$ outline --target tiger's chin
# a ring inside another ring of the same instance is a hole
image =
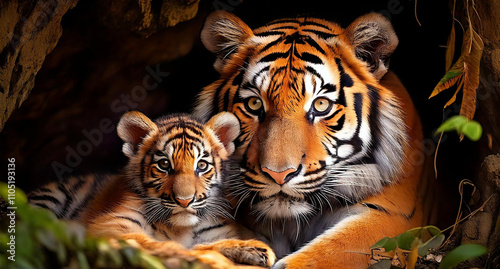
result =
[[[180,208],[173,211],[171,215],[169,216],[168,220],[169,224],[175,227],[190,227],[194,226],[199,223],[201,219],[197,216],[196,211],[192,209],[187,208],[189,209]]]
[[[314,210],[313,206],[306,201],[300,200],[278,196],[265,199],[254,205],[254,211],[261,217],[269,219],[275,219],[292,218],[303,217],[311,214]]]

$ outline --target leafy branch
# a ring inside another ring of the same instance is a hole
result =
[[[386,237],[371,246],[372,250],[372,261],[375,261],[368,269],[396,269],[401,268],[414,269],[417,263],[418,259],[430,254],[435,250],[442,246],[445,237],[441,230],[434,226],[425,226],[411,229],[395,237],[390,238]],[[487,249],[483,246],[474,244],[464,244],[449,252],[439,263],[439,269],[451,269],[461,262],[482,256],[487,253]]]
[[[450,88],[455,85],[457,85],[455,92],[444,106],[445,109],[456,101],[458,93],[462,90],[462,100],[460,114],[470,121],[474,117],[476,106],[477,89],[479,85],[479,78],[480,62],[484,48],[484,42],[472,23],[470,13],[474,11],[478,15],[475,11],[475,4],[474,0],[466,0],[467,24],[467,28],[464,32],[463,37],[461,54],[457,61],[452,65],[455,49],[455,21],[460,22],[453,17],[453,21],[451,31],[447,42],[447,46],[445,63],[447,72],[438,83],[431,94],[429,99]],[[459,139],[463,140],[464,134],[461,134]],[[455,9],[455,1],[453,8]],[[453,12],[454,17],[455,10]]]

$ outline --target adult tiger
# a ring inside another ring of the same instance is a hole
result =
[[[199,96],[195,114],[207,118],[221,111],[231,111],[240,120],[241,132],[235,143],[237,156],[234,174],[228,182],[228,189],[238,209],[237,219],[253,230],[262,233],[270,240],[277,255],[283,258],[276,264],[275,268],[367,268],[369,257],[360,253],[370,253],[369,246],[385,236],[394,236],[414,226],[421,226],[423,221],[422,199],[418,196],[418,187],[421,182],[422,164],[409,161],[409,156],[420,150],[422,135],[420,121],[408,94],[396,76],[388,71],[389,57],[396,48],[398,41],[390,22],[381,15],[371,14],[360,17],[345,29],[325,20],[310,18],[278,19],[253,31],[237,17],[224,11],[217,11],[208,17],[201,33],[202,42],[208,50],[216,54],[215,68],[220,74],[220,79],[203,89]]]
[[[221,191],[221,179],[223,163],[234,150],[233,140],[239,135],[239,124],[235,116],[227,112],[217,114],[204,125],[190,116],[181,114],[165,116],[153,121],[140,112],[132,111],[123,115],[117,127],[118,134],[123,141],[123,152],[130,160],[122,174],[99,175],[93,174],[81,177],[72,177],[61,183],[51,183],[29,194],[29,200],[32,205],[49,209],[61,219],[74,220],[85,225],[90,235],[108,238],[126,239],[155,255],[185,257],[194,257],[215,268],[230,268],[235,265],[225,259],[221,254],[236,262],[264,266],[271,266],[275,260],[274,252],[265,244],[256,240],[238,240],[254,238],[254,234],[234,222],[226,210],[227,201],[223,197]]]

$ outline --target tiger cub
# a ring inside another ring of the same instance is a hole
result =
[[[86,225],[91,236],[126,239],[157,255],[174,255],[195,256],[202,261],[216,267],[221,267],[225,260],[220,253],[235,262],[263,266],[271,266],[275,260],[274,254],[268,246],[257,240],[240,240],[254,237],[249,231],[235,224],[225,209],[226,203],[221,192],[222,163],[234,150],[233,140],[239,135],[239,123],[236,117],[229,112],[217,114],[204,125],[186,115],[165,116],[153,122],[140,112],[133,111],[123,115],[117,127],[118,135],[124,142],[122,151],[130,159],[122,175],[94,175],[83,177],[74,177],[60,184],[53,183],[39,189],[29,195],[30,204],[37,206],[48,208],[60,218],[75,220]],[[216,242],[208,245],[202,245],[210,242]]]

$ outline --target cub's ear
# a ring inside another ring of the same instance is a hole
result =
[[[366,62],[374,77],[379,80],[387,73],[389,64],[390,57],[398,45],[398,39],[390,22],[383,15],[375,13],[371,13],[360,17],[353,22],[346,30],[346,34],[351,44],[355,48],[356,57]]]
[[[206,124],[205,126],[211,129],[217,137],[219,141],[223,144],[228,156],[234,152],[235,148],[234,141],[238,136],[240,132],[240,124],[238,120],[234,114],[227,112],[221,112],[212,117]]]
[[[141,113],[136,111],[132,111],[124,114],[121,118],[118,124],[117,129],[118,135],[124,142],[122,150],[125,155],[130,158],[136,155],[139,147],[140,143],[142,143],[145,137],[156,132],[158,129],[157,125],[148,118],[148,117]]]
[[[224,64],[224,60],[228,58],[231,53],[235,52],[237,47],[245,42],[249,37],[253,36],[252,30],[240,19],[234,15],[225,11],[220,10],[212,13],[207,17],[201,32],[201,40],[206,48],[217,56],[217,59],[213,67],[220,73]]]

